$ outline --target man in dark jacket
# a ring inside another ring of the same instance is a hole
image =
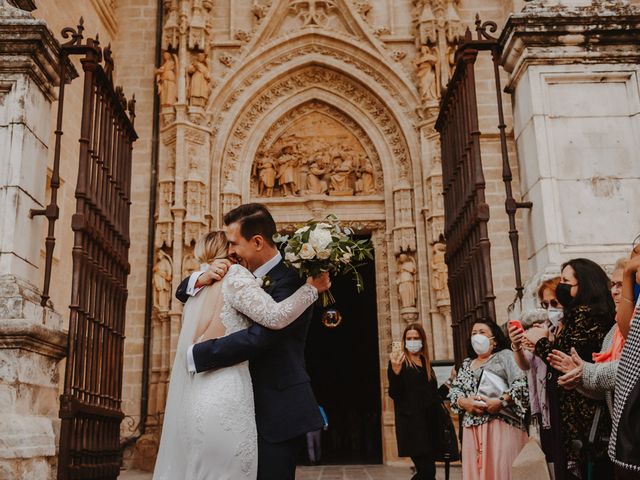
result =
[[[270,330],[257,324],[224,337],[210,340],[192,346],[188,353],[189,368],[199,372],[230,366],[248,360],[253,384],[258,435],[258,480],[286,480],[295,478],[296,451],[301,437],[308,432],[322,428],[323,422],[305,369],[304,354],[307,334],[313,310],[309,308],[289,326],[281,330]],[[276,231],[275,223],[267,208],[260,204],[248,204],[240,206],[226,214],[224,220],[227,236],[230,243],[229,253],[257,276],[269,279],[265,290],[277,301],[282,301],[295,292],[304,282],[295,271],[286,266],[272,239]],[[202,275],[198,284],[197,275],[184,279],[176,293],[177,299],[184,301],[192,294],[197,294],[198,287],[213,280],[216,276],[221,277],[226,269],[219,265]]]

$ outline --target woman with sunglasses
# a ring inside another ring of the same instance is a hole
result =
[[[525,331],[510,325],[508,331],[515,360],[517,364],[527,375],[531,415],[538,421],[541,447],[544,453],[548,464],[553,468],[557,478],[563,478],[560,466],[564,460],[560,453],[562,449],[560,411],[557,390],[557,379],[558,375],[548,369],[546,362],[534,353],[534,346],[525,337]],[[524,313],[521,320],[524,329],[543,327],[549,328],[550,336],[558,334],[562,328],[563,307],[556,297],[556,288],[562,277],[557,276],[543,281],[538,288],[537,293],[541,308]]]
[[[564,307],[563,328],[554,338],[550,337],[548,328],[532,328],[525,335],[528,341],[535,345],[535,353],[546,362],[554,349],[570,355],[572,348],[582,359],[591,360],[593,353],[599,352],[605,336],[613,325],[615,308],[609,288],[609,278],[601,267],[591,260],[579,258],[568,261],[562,266],[561,280],[556,289],[557,298]],[[560,418],[562,448],[559,455],[566,457],[558,462],[556,479],[585,479],[589,462],[595,467],[595,478],[608,478],[611,474],[611,466],[606,456],[606,444],[600,440],[610,431],[610,419],[604,402],[587,398],[576,390],[557,389]],[[590,430],[596,425],[595,441],[590,442]],[[601,412],[595,422],[597,409]]]

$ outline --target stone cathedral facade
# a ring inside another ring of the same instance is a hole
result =
[[[532,306],[537,283],[570,257],[587,256],[608,266],[625,253],[640,227],[636,206],[640,203],[638,63],[640,55],[634,36],[640,31],[640,13],[633,1],[575,0],[109,0],[62,1],[0,0],[0,120],[0,147],[7,155],[0,170],[0,296],[1,410],[9,413],[0,422],[0,436],[19,439],[0,448],[0,467],[13,472],[39,471],[49,479],[56,459],[59,376],[64,367],[71,272],[70,256],[81,92],[81,79],[68,85],[62,147],[60,213],[53,264],[54,286],[48,306],[39,307],[46,227],[43,219],[29,220],[28,211],[48,204],[56,110],[55,45],[61,30],[83,16],[85,31],[113,47],[116,81],[137,98],[136,128],[139,138],[133,151],[131,238],[122,410],[126,416],[121,429],[129,463],[148,470],[154,462],[183,307],[172,295],[182,278],[199,268],[193,250],[196,240],[209,230],[221,228],[223,214],[244,202],[262,202],[270,208],[280,229],[288,232],[301,222],[333,213],[374,244],[375,315],[362,328],[376,328],[381,462],[397,462],[392,402],[386,392],[386,367],[391,346],[409,322],[423,323],[434,360],[453,360],[452,321],[445,258],[443,186],[439,136],[435,128],[441,98],[455,66],[455,48],[478,15],[499,25],[508,145],[516,198],[534,202],[531,210],[517,215],[527,305]],[[478,99],[498,322],[503,322],[515,293],[514,272],[505,211],[491,59],[485,56],[476,65]],[[25,68],[7,68],[5,57],[19,60]],[[18,40],[36,45],[32,50],[20,48]],[[38,35],[15,36],[29,28]]]

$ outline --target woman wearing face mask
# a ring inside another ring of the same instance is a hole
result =
[[[553,358],[549,355],[555,350],[571,355],[572,347],[582,359],[591,360],[593,353],[599,352],[603,339],[612,326],[614,317],[614,305],[609,288],[609,280],[603,269],[593,261],[579,258],[571,260],[562,266],[561,280],[556,289],[556,296],[564,307],[563,329],[552,340],[546,328],[529,329],[525,336],[535,347],[536,354],[542,359],[548,362]],[[595,478],[606,478],[610,473],[611,468],[605,454],[606,446],[602,440],[610,431],[610,418],[603,402],[588,398],[576,390],[557,389],[557,400],[560,416],[560,442],[562,446],[558,453],[560,458],[556,458],[556,479],[585,479],[588,463],[592,463],[595,469]],[[600,412],[593,444],[589,440],[590,432],[600,406]],[[554,376],[563,373],[555,371]]]
[[[624,339],[616,323],[614,324],[604,339],[599,353],[593,353],[593,362],[584,361],[575,353],[568,355],[558,350],[553,350],[549,358],[550,363],[555,369],[564,374],[558,380],[558,384],[564,388],[570,389],[574,388],[591,398],[605,400],[610,413],[613,411],[613,394],[617,369],[624,344]],[[621,301],[623,273],[629,259],[623,258],[617,261],[611,276],[611,294],[617,312]]]
[[[411,457],[416,469],[416,473],[411,480],[435,480],[435,442],[437,438],[437,423],[433,420],[437,418],[441,402],[435,375],[431,367],[424,329],[420,324],[415,323],[407,326],[403,334],[403,349],[392,353],[388,368],[389,394],[394,401],[396,432],[399,457]]]
[[[463,416],[462,464],[463,480],[511,480],[511,466],[527,440],[526,428],[524,421],[529,402],[526,378],[515,362],[502,330],[491,320],[476,321],[473,326],[469,343],[468,357],[464,360],[452,385],[449,395],[453,410]],[[486,375],[489,379],[498,377],[504,388],[490,396],[478,395],[478,389],[485,383],[482,377]]]
[[[515,361],[522,370],[526,371],[529,388],[531,415],[538,420],[541,446],[549,466],[555,470],[558,463],[562,463],[564,457],[560,456],[562,447],[560,437],[560,412],[558,403],[557,384],[557,375],[549,374],[547,364],[533,352],[535,346],[526,339],[523,331],[516,327],[510,325],[508,330]],[[537,292],[541,308],[526,313],[522,319],[522,323],[525,328],[529,326],[535,328],[542,326],[546,326],[551,334],[558,334],[562,328],[563,307],[556,297],[556,288],[560,281],[560,275],[541,282]],[[562,478],[562,472],[557,472],[558,478]]]

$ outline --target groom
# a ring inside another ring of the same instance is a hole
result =
[[[306,339],[313,308],[309,308],[289,326],[281,330],[270,330],[257,324],[224,337],[206,341],[192,346],[188,352],[189,371],[197,372],[226,367],[248,360],[253,384],[258,438],[258,480],[291,480],[295,478],[296,454],[300,439],[307,432],[322,429],[323,422],[305,368],[304,355]],[[282,301],[295,292],[304,282],[295,271],[286,266],[272,239],[276,231],[276,225],[268,209],[259,203],[240,205],[224,216],[230,256],[235,257],[257,277],[268,277],[269,281],[265,289],[276,301]],[[226,270],[222,264],[214,264],[212,272],[197,273],[184,279],[176,293],[179,300],[186,301],[190,294],[197,294],[198,286],[223,276]]]

